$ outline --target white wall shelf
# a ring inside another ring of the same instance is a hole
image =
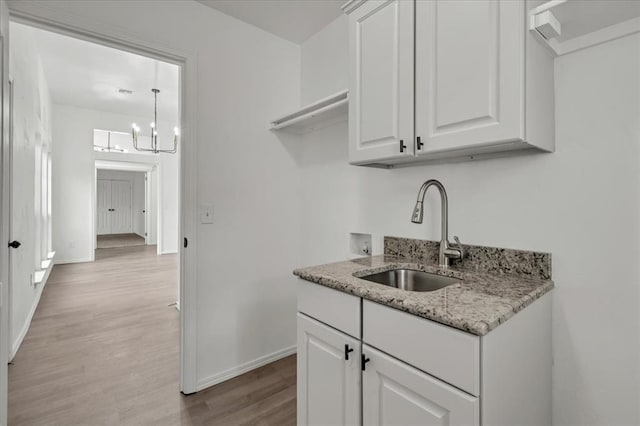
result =
[[[348,120],[348,90],[344,90],[330,96],[303,107],[293,112],[273,120],[270,123],[270,129],[286,131],[299,134],[303,134],[344,121]]]
[[[635,33],[640,32],[640,2],[636,1],[606,0],[595,0],[591,1],[577,0],[550,0],[534,8],[529,11],[529,29],[536,34],[553,50],[556,55],[562,55]]]

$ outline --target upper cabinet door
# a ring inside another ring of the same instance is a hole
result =
[[[354,164],[375,162],[376,160],[409,157],[414,155],[413,130],[414,24],[414,2],[405,0],[370,0],[349,14],[350,60],[349,160]]]
[[[302,426],[356,426],[360,425],[360,397],[361,393],[360,378],[360,341],[353,338],[306,316],[298,312],[297,398],[297,425]]]
[[[479,426],[479,399],[457,389],[364,344],[363,349],[364,357],[369,358],[363,376],[363,424],[380,426],[387,425],[471,426]]]
[[[477,0],[433,1],[416,0],[416,138],[421,138],[416,151],[418,155],[444,151],[452,151],[468,147],[524,140],[524,62],[525,10],[523,1]]]

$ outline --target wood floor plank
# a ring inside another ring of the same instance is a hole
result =
[[[129,233],[125,234],[113,234],[97,235],[97,248],[102,249],[119,247],[123,247],[138,246],[145,245],[145,239],[142,237],[134,233]]]
[[[171,304],[175,302],[177,281],[177,255],[156,256],[156,246],[138,246],[96,250],[96,262],[54,266],[29,331],[9,370],[9,425],[227,425],[238,424],[295,425],[295,356],[288,357],[193,395],[185,396],[179,392],[179,313]]]

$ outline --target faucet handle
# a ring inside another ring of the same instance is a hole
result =
[[[454,236],[455,246],[456,249],[459,250],[460,254],[460,259],[462,260],[464,257],[464,249],[458,237],[459,236]]]

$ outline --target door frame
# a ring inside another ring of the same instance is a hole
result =
[[[144,173],[145,181],[145,187],[144,191],[145,199],[144,205],[145,215],[145,245],[148,245],[148,232],[150,228],[149,221],[149,208],[151,201],[150,186],[148,183],[152,173],[159,170],[160,163],[146,163],[126,161],[95,160],[94,184],[92,185],[91,224],[92,232],[94,236],[93,241],[94,246],[93,248],[92,259],[95,259],[95,250],[97,246],[97,216],[98,212],[97,205],[97,185],[99,180],[97,176],[98,170],[111,170]],[[156,220],[156,228],[159,228],[160,221]],[[132,211],[132,229],[134,220],[133,209]],[[159,229],[156,229],[156,236],[158,235]],[[157,191],[160,192],[159,188],[156,184]],[[158,205],[154,208],[159,211]],[[158,250],[158,255],[162,254]],[[133,187],[132,189],[132,198],[133,196]],[[132,201],[132,210],[133,208],[133,199]],[[159,194],[156,194],[157,199]],[[157,203],[160,200],[156,199]]]
[[[8,381],[8,363],[10,339],[8,325],[8,259],[9,225],[8,221],[10,216],[8,195],[9,189],[9,129],[7,123],[9,119],[8,103],[9,99],[7,91],[9,78],[9,14],[8,5],[5,0],[0,0],[0,123],[0,229],[0,425],[7,423]]]
[[[98,20],[84,19],[42,3],[34,2],[10,2],[10,20],[34,27],[178,65],[180,69],[180,123],[181,135],[180,146],[181,154],[179,170],[180,180],[179,210],[180,238],[189,239],[188,250],[182,244],[178,244],[180,262],[179,270],[180,304],[180,391],[187,394],[197,392],[197,311],[197,198],[197,174],[198,170],[197,153],[197,53],[191,50],[177,49],[157,40],[139,36],[130,31],[104,24]]]
[[[8,189],[7,198],[8,202],[6,207],[8,216],[7,220],[8,226],[8,235],[7,242],[14,240],[13,212],[12,209],[13,187],[13,148],[14,126],[13,121],[14,81],[13,76],[9,74],[8,110],[8,150],[7,175]],[[6,306],[8,314],[7,327],[7,335],[9,352],[8,361],[12,362],[13,344],[12,325],[13,285],[12,254],[12,250],[8,250],[7,255],[7,269],[8,273],[7,290],[8,297]]]

